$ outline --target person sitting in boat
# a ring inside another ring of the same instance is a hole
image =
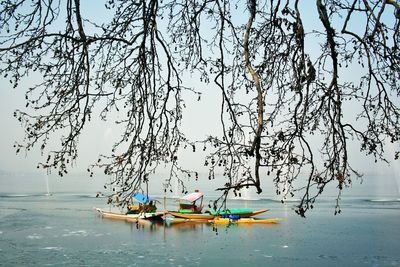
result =
[[[156,209],[155,201],[152,200],[148,202],[150,203],[146,205],[144,205],[144,211],[147,212],[155,212],[157,208]]]
[[[132,204],[134,203],[129,203],[128,206],[128,210],[127,214],[136,214],[142,212],[154,212],[156,211],[156,207],[154,202],[150,201],[149,204],[138,203],[138,205]]]
[[[184,196],[179,199],[179,203],[178,207],[180,211],[183,211],[188,212],[188,211],[197,213],[201,212],[204,206],[202,202],[203,198],[203,194],[201,193],[197,190],[195,190],[195,192]],[[199,198],[200,200],[200,204],[198,205],[197,206],[196,202]]]
[[[127,210],[128,208],[127,214],[136,214],[140,213],[142,204],[140,203],[137,204],[139,205],[132,204],[134,203],[129,203],[127,207]]]
[[[132,196],[131,201],[128,205],[128,210],[127,214],[136,214],[144,212],[154,212],[157,210],[156,205],[156,200],[145,195],[138,193],[134,193],[130,196]]]

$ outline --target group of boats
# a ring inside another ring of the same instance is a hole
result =
[[[273,224],[278,222],[281,218],[271,218],[265,219],[257,218],[253,218],[253,216],[267,212],[270,209],[264,209],[256,210],[245,208],[217,209],[203,210],[203,193],[196,191],[178,199],[178,209],[175,211],[158,211],[156,206],[159,201],[145,194],[138,192],[131,193],[131,200],[127,207],[127,212],[123,213],[108,211],[98,208],[95,209],[105,218],[124,220],[131,222],[136,222],[143,220],[164,221],[169,224],[186,223],[201,223],[224,224],[252,224],[256,223],[269,224]]]

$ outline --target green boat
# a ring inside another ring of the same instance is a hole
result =
[[[230,209],[226,209],[212,210],[214,209],[207,211],[211,214],[222,218],[247,218],[266,212],[270,210],[268,209],[254,210],[253,209],[245,208],[234,208]]]
[[[217,217],[228,218],[232,217],[237,218],[248,218],[268,211],[269,209],[254,210],[250,209],[234,208],[236,209],[217,210],[213,210],[205,211],[204,213],[186,212],[172,211],[168,211],[167,213],[175,217],[189,219],[198,219],[211,220]]]

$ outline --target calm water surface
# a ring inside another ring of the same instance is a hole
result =
[[[215,227],[205,224],[186,225],[186,224],[169,225],[147,223],[141,224],[105,219],[98,216],[92,207],[104,207],[105,199],[94,198],[91,194],[57,194],[46,196],[38,194],[17,195],[0,193],[0,266],[109,266],[113,265],[130,266],[400,266],[400,203],[398,199],[387,199],[379,201],[364,199],[347,199],[342,202],[342,215],[333,216],[333,200],[326,199],[319,202],[315,210],[305,219],[299,217],[293,212],[291,203],[285,204],[266,199],[254,201],[231,200],[229,204],[233,207],[268,208],[272,210],[258,217],[264,218],[281,217],[282,221],[275,225],[222,225]],[[174,208],[174,200],[168,199],[166,208]]]

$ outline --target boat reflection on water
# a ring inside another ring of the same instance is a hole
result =
[[[180,223],[176,223],[170,224],[164,221],[139,220],[135,222],[124,221],[125,225],[130,225],[130,228],[137,231],[151,232],[164,231],[164,232],[171,231],[183,232],[192,231],[196,232],[198,231],[202,231],[205,229],[209,229],[210,231],[213,229],[213,225],[209,223],[205,222],[194,222]],[[118,220],[112,220],[116,222]],[[119,221],[120,224],[123,221]]]
[[[180,223],[169,223],[168,220],[163,221],[155,220],[157,221],[151,220],[140,219],[136,221],[129,221],[127,220],[123,221],[115,219],[117,220],[110,220],[112,221],[122,223],[122,221],[125,225],[129,225],[131,229],[136,231],[153,232],[162,231],[166,232],[170,231],[177,232],[190,232],[188,231],[197,232],[202,232],[205,230],[213,231],[217,233],[219,228],[221,230],[226,230],[234,228],[243,228],[254,227],[255,224],[260,225],[259,223],[250,223],[246,224],[236,223],[212,223],[206,220],[202,221],[187,221]],[[260,223],[264,225],[268,224],[270,228],[273,225],[280,225],[276,221],[271,223]],[[279,218],[274,218],[272,220],[276,220]]]

